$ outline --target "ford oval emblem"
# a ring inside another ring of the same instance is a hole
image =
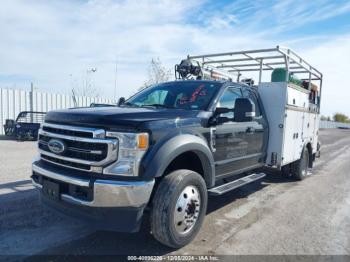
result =
[[[49,148],[51,152],[58,154],[60,154],[64,152],[66,148],[65,144],[61,140],[55,139],[51,139],[48,143],[48,148]]]

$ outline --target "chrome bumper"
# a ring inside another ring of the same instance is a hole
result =
[[[147,204],[150,198],[154,184],[154,179],[150,181],[119,181],[98,179],[93,184],[93,201],[87,201],[76,198],[67,194],[61,194],[60,199],[65,202],[81,206],[96,207],[141,207]],[[81,179],[64,175],[41,168],[33,163],[32,166],[32,170],[36,173],[45,177],[50,178],[64,182],[68,184],[71,184],[83,187],[90,187],[90,180]],[[38,184],[32,178],[32,182],[34,186],[41,189],[42,185]]]

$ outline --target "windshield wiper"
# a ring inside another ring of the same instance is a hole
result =
[[[136,107],[141,107],[139,105],[128,102],[124,102],[121,106],[125,106]]]
[[[161,104],[145,104],[147,105],[142,105],[142,107],[154,107],[163,108],[167,108],[174,109],[175,107],[169,105]]]

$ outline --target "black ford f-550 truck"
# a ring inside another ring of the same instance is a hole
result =
[[[207,200],[207,190],[215,187],[229,176],[254,170],[264,164],[268,133],[268,127],[262,106],[254,89],[244,85],[227,82],[194,80],[196,81],[178,81],[166,83],[146,89],[128,100],[120,107],[73,109],[49,112],[39,136],[40,160],[33,164],[33,181],[43,188],[43,200],[63,207],[70,213],[79,211],[87,215],[100,217],[101,224],[122,231],[134,231],[138,229],[144,210],[148,205],[151,209],[151,225],[154,236],[163,243],[175,247],[187,244],[198,232],[206,212]],[[247,117],[245,113],[254,111],[258,117]],[[225,112],[229,109],[235,106],[235,112]],[[228,121],[234,117],[234,122]]]
[[[83,216],[100,227],[118,231],[136,232],[139,228],[145,211],[149,212],[152,233],[157,240],[170,247],[180,247],[189,243],[197,235],[207,210],[208,194],[220,195],[238,187],[262,178],[266,174],[256,171],[264,165],[275,166],[301,180],[306,176],[316,155],[317,125],[309,132],[311,123],[317,123],[317,105],[298,106],[299,101],[308,101],[310,91],[285,83],[273,83],[267,88],[261,85],[262,94],[267,94],[263,103],[257,88],[246,84],[229,81],[199,80],[179,80],[148,87],[117,106],[110,107],[79,108],[48,112],[39,133],[39,158],[33,162],[32,182],[41,190],[42,201],[71,215]],[[293,129],[298,121],[298,114],[303,114],[300,130]],[[279,104],[277,93],[287,101]],[[270,107],[270,117],[266,113],[266,103]],[[274,110],[281,104],[281,113]],[[284,141],[290,141],[282,147],[279,143]],[[310,115],[309,124],[304,120]],[[271,96],[270,89],[277,94]],[[288,94],[280,93],[283,88]],[[287,115],[294,116],[289,121]],[[275,150],[279,145],[282,151]]]

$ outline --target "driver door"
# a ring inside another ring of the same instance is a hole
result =
[[[229,121],[216,126],[215,138],[216,148],[214,155],[216,174],[217,177],[221,177],[235,173],[239,173],[247,167],[247,162],[249,143],[249,137],[247,137],[246,133],[249,123],[245,122],[237,122]],[[235,99],[244,97],[242,95],[241,87],[228,87],[222,95],[216,107],[222,107],[234,109],[235,105]],[[219,115],[222,117],[234,118],[234,111]]]

